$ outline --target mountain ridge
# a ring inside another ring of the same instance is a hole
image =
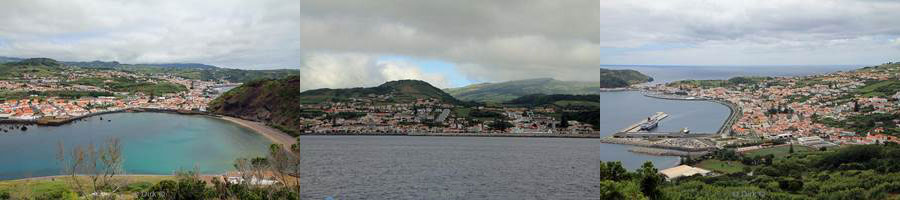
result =
[[[610,88],[614,88],[627,87],[634,84],[649,82],[653,80],[653,78],[633,70],[607,70],[598,77],[598,81],[591,82],[583,81],[563,81],[550,78],[540,78],[517,80],[494,83],[482,83],[470,85],[458,88],[452,88],[444,89],[444,91],[461,100],[466,101],[493,102],[505,102],[520,97],[533,94],[597,94]]]

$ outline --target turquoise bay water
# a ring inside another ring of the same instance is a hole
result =
[[[263,156],[270,142],[264,137],[236,124],[222,120],[204,116],[195,116],[161,113],[118,113],[91,117],[74,123],[56,127],[29,126],[27,131],[14,130],[6,133],[0,132],[0,179],[10,179],[39,176],[58,175],[60,170],[56,160],[57,144],[61,140],[69,150],[76,145],[103,144],[108,137],[117,137],[123,146],[124,168],[128,174],[170,174],[180,169],[189,170],[196,167],[203,173],[220,173],[233,169],[232,164],[235,158]],[[6,128],[8,124],[0,126]]]

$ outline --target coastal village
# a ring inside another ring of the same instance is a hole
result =
[[[892,117],[882,121],[874,120],[871,115],[890,115],[897,114],[900,103],[900,91],[893,87],[898,81],[900,66],[896,63],[889,63],[880,66],[851,71],[796,77],[768,77],[734,78],[729,80],[705,81],[683,81],[646,87],[651,92],[688,96],[700,100],[718,100],[725,101],[737,106],[739,117],[730,127],[732,136],[750,136],[768,139],[789,138],[795,139],[801,144],[815,148],[846,144],[870,144],[888,142],[900,142],[900,138],[895,136],[897,119]],[[867,127],[866,129],[849,129],[854,126]]]
[[[510,134],[588,134],[594,132],[593,125],[572,120],[567,120],[568,126],[561,127],[558,119],[551,117],[546,113],[555,113],[556,109],[548,106],[535,108],[509,107],[489,107],[481,106],[473,108],[468,108],[440,101],[433,98],[419,98],[415,102],[386,104],[381,102],[395,97],[389,95],[372,95],[362,98],[353,98],[348,102],[328,102],[317,104],[304,105],[304,109],[323,110],[321,114],[301,118],[301,124],[307,125],[305,133],[312,134],[393,134],[440,133],[452,134],[459,133]],[[495,116],[485,117],[490,119],[474,120],[478,117],[461,117],[461,112],[477,112],[494,114]],[[491,123],[505,123],[509,123],[508,127],[495,127]],[[348,116],[346,117],[328,117],[330,116]]]
[[[39,95],[35,94],[22,98],[5,98],[0,101],[0,119],[13,122],[31,122],[64,121],[101,113],[116,112],[139,109],[144,109],[189,112],[204,112],[209,101],[221,92],[220,87],[235,85],[226,82],[218,81],[214,82],[210,81],[192,80],[165,74],[146,75],[109,70],[101,71],[70,71],[65,77],[43,76],[44,77],[26,75],[13,80],[0,80],[0,90],[11,92],[56,91],[72,91],[103,92],[114,95],[106,96],[87,96],[76,98]],[[184,86],[188,90],[175,93],[170,93],[157,96],[151,94],[122,92],[114,92],[107,89],[94,86],[71,84],[62,84],[61,78],[68,79],[78,79],[83,77],[102,78],[126,78],[145,79],[151,83],[166,82]]]

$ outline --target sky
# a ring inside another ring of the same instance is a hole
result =
[[[878,0],[728,0],[502,0],[492,1],[470,0],[390,0],[368,1],[330,0],[166,0],[146,1],[107,0],[4,0],[0,9],[0,56],[43,57],[74,61],[111,60],[128,63],[196,62],[231,68],[252,69],[292,68],[302,70],[304,88],[333,88],[371,86],[395,79],[421,79],[440,87],[458,87],[473,83],[549,77],[564,80],[594,80],[601,65],[709,65],[725,67],[739,65],[867,65],[900,60],[900,1]]]

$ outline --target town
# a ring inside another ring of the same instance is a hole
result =
[[[683,81],[644,87],[648,92],[685,96],[690,98],[725,101],[736,105],[740,116],[736,122],[732,124],[730,133],[736,136],[749,136],[767,139],[794,138],[814,148],[844,144],[868,144],[889,142],[900,142],[900,138],[894,136],[898,120],[894,117],[879,117],[875,115],[897,115],[900,90],[896,87],[900,63],[888,63],[883,65],[851,71],[796,77],[738,77],[727,80]]]
[[[222,87],[234,87],[235,84],[224,81],[211,81],[193,80],[166,74],[144,74],[113,70],[94,70],[71,68],[60,72],[54,76],[40,76],[28,74],[0,81],[0,91],[19,95],[10,95],[0,101],[0,119],[10,122],[64,121],[97,114],[137,109],[145,109],[188,112],[205,112],[208,102],[222,92]],[[149,85],[161,83],[176,84],[186,89],[178,92],[154,94],[139,92],[123,92],[95,86],[77,84],[79,81],[64,81],[68,80],[83,80],[85,79],[102,79],[106,84],[120,79],[137,80],[142,84]],[[72,94],[79,95],[74,98]]]
[[[225,90],[240,85],[226,80],[206,81],[188,78],[166,73],[139,73],[120,70],[102,70],[71,67],[50,74],[26,73],[0,80],[0,90],[8,95],[0,103],[0,120],[14,123],[61,124],[72,120],[104,113],[128,111],[167,111],[206,114],[208,104]],[[332,101],[302,105],[304,115],[299,119],[303,134],[377,134],[454,133],[519,134],[559,135],[564,134],[595,134],[594,125],[573,120],[559,121],[558,112],[562,112],[561,108],[550,106],[529,107],[506,106],[481,106],[471,107],[458,105],[431,98],[418,98],[410,102],[387,101],[394,98],[395,93],[352,98],[347,101]],[[122,89],[119,82],[140,86],[137,90]],[[158,87],[163,89],[144,89]]]
[[[595,133],[593,125],[572,120],[567,120],[563,126],[558,118],[550,117],[550,113],[556,113],[557,109],[550,106],[530,108],[507,106],[497,106],[493,107],[481,106],[470,108],[439,101],[433,98],[418,98],[415,102],[386,104],[381,101],[393,98],[393,95],[370,95],[364,98],[353,98],[348,102],[328,102],[304,105],[304,109],[323,111],[317,115],[309,115],[301,118],[301,124],[305,125],[304,133],[319,134],[398,134],[421,133],[442,133],[446,134],[463,133],[482,133],[539,134],[588,134]]]

